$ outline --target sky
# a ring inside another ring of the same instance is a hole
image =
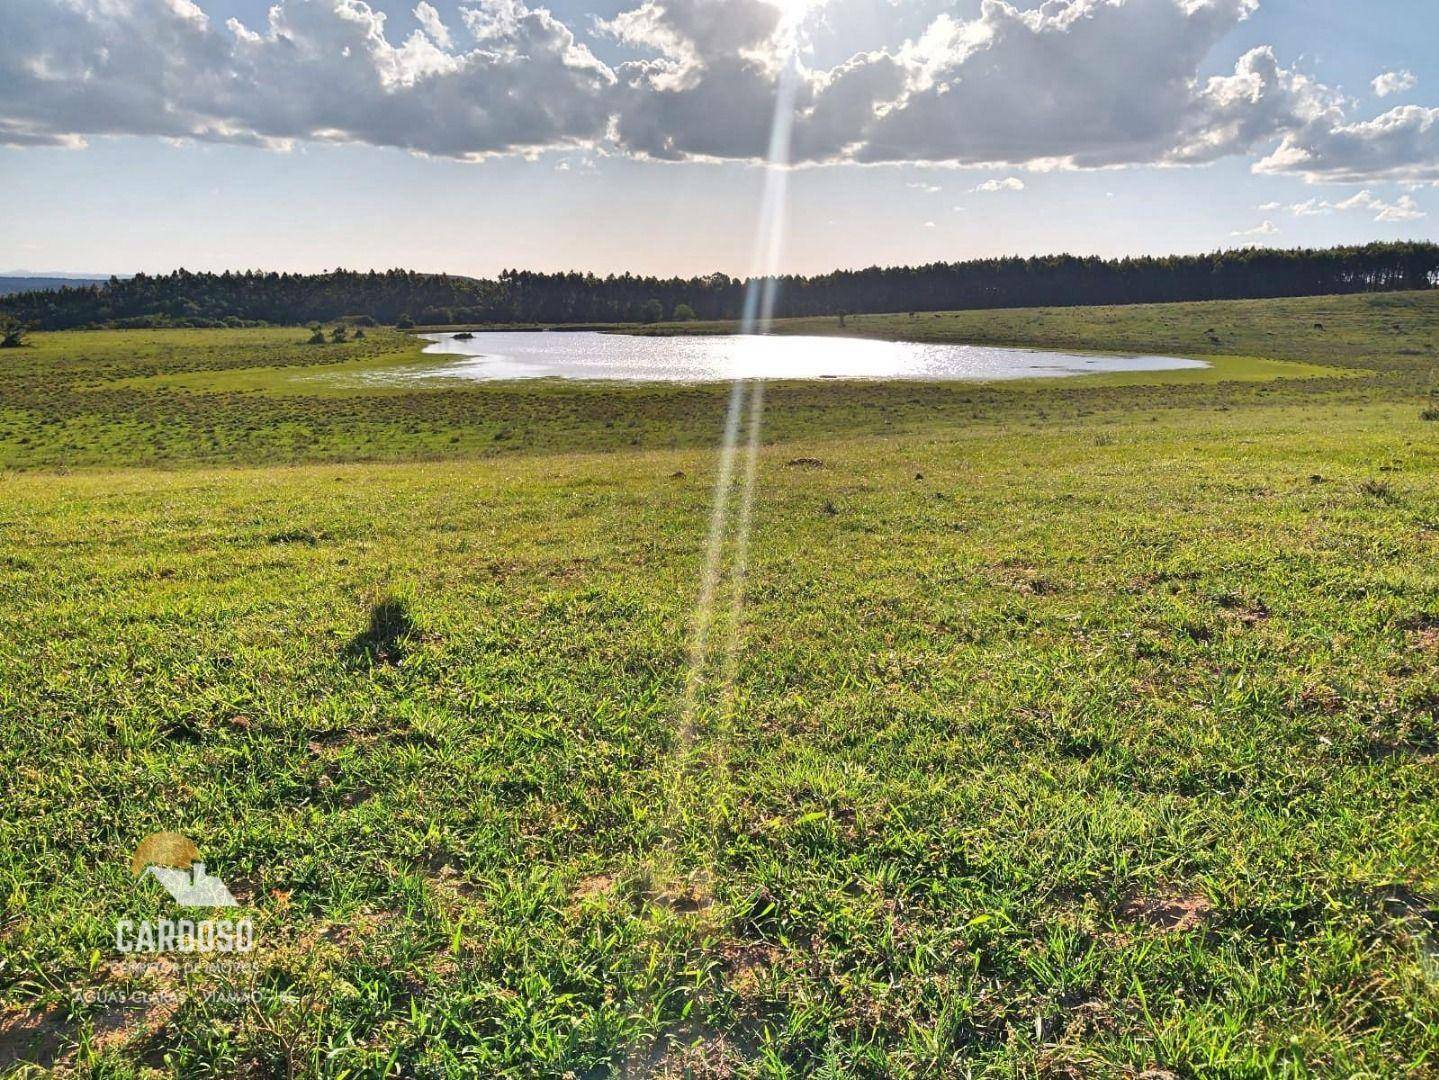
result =
[[[785,236],[778,266],[789,273],[1063,251],[1107,256],[1435,238],[1439,228],[1439,2],[1420,0],[676,0],[403,0],[0,0],[0,271],[126,273],[257,268],[296,271],[401,267],[489,277],[505,268],[688,275],[749,272],[781,79],[791,79]]]

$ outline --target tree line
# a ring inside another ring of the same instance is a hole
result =
[[[493,280],[401,270],[362,272],[339,270],[318,274],[259,272],[198,273],[181,271],[0,296],[0,315],[36,328],[298,324],[353,319],[400,325],[654,322],[670,319],[736,319],[741,314],[748,281],[719,273],[690,278],[506,270]],[[1039,306],[1064,306],[1282,297],[1433,288],[1439,285],[1439,245],[1418,241],[1320,249],[1238,249],[1203,255],[1111,259],[1066,255],[997,258],[832,272],[814,276],[785,275],[778,279],[777,316],[828,315]]]

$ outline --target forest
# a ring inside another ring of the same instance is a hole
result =
[[[741,313],[747,281],[719,273],[689,278],[506,270],[493,280],[404,270],[299,274],[253,271],[198,274],[182,269],[163,275],[137,275],[90,285],[31,291],[0,297],[0,314],[34,329],[295,324],[346,319],[401,325],[621,323],[734,319]],[[839,270],[821,276],[781,276],[776,313],[780,317],[1020,307],[1098,305],[1269,298],[1423,289],[1439,286],[1439,244],[1400,242],[1322,249],[1238,249],[1199,255],[1112,259],[1067,255],[995,258],[912,266]]]

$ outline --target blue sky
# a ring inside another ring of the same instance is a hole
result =
[[[783,13],[758,0],[555,2],[544,17],[515,0],[434,1],[431,14],[388,0],[368,5],[387,19],[357,28],[355,0],[290,0],[278,33],[255,0],[162,0],[108,0],[105,19],[54,18],[62,0],[8,0],[0,10],[0,143],[0,176],[5,188],[0,269],[119,272],[258,267],[292,270],[402,266],[483,275],[508,267],[687,274],[747,271],[763,178],[761,129],[768,132],[778,54],[797,42],[803,70],[782,268],[795,271],[1060,251],[1106,254],[1188,252],[1249,243],[1291,245],[1434,237],[1439,205],[1439,11],[1431,0],[1366,3],[1230,0],[1052,0],[1048,6],[877,0],[786,1]],[[392,54],[428,21],[420,46]],[[1371,80],[1392,74],[1381,98]]]

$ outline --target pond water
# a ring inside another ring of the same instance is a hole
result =
[[[694,383],[756,378],[775,379],[851,378],[856,379],[990,380],[1069,376],[1102,372],[1162,371],[1206,367],[1202,361],[1166,357],[1089,355],[984,346],[898,342],[824,336],[642,336],[579,331],[542,331],[534,332],[479,332],[464,340],[451,333],[423,334],[431,343],[424,352],[453,358],[448,362],[389,371],[386,380],[444,377],[487,381],[552,377],[587,380],[657,381]]]

